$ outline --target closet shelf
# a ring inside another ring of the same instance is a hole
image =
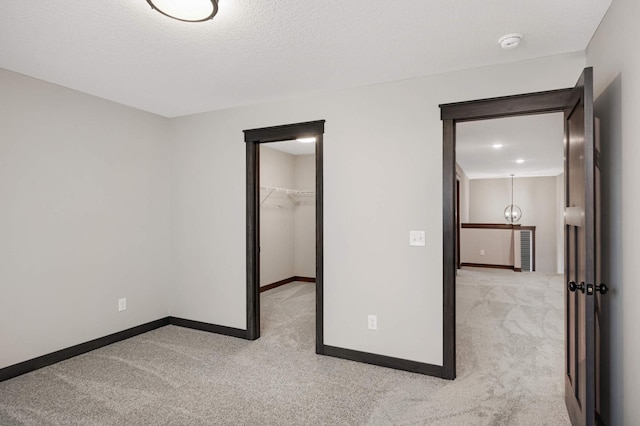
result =
[[[310,195],[315,195],[316,191],[314,190],[298,190],[286,188],[282,188],[265,186],[260,186],[260,189],[270,192],[283,193],[287,195],[297,195],[301,196]]]
[[[308,200],[312,197],[315,197],[316,191],[314,190],[298,190],[294,189],[284,188],[265,186],[260,186],[260,189],[267,193],[263,200],[260,203],[261,206],[271,195],[275,193],[284,195],[291,200],[294,205],[298,205],[302,203],[303,200]]]

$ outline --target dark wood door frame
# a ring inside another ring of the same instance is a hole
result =
[[[459,269],[461,268],[460,243],[461,233],[460,202],[460,179],[456,178],[455,206],[456,234],[456,268]]]
[[[572,88],[479,100],[440,105],[443,125],[443,364],[442,377],[450,379],[456,378],[456,319],[455,315],[456,305],[456,223],[455,219],[456,169],[456,126],[458,122],[472,121],[523,115],[529,115],[556,112],[562,112],[568,104]]]
[[[312,136],[316,137],[315,147],[316,201],[316,353],[324,354],[323,325],[323,137],[325,120],[315,121],[247,130],[244,131],[246,147],[246,264],[246,307],[247,339],[254,340],[260,338],[260,269],[259,244],[260,240],[259,181],[259,154],[259,144],[282,141]]]

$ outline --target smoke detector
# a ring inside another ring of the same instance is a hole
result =
[[[516,48],[519,44],[523,37],[522,34],[516,33],[512,33],[503,36],[499,38],[498,42],[503,49],[511,49]]]

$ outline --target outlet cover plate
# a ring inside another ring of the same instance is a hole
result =
[[[425,246],[425,231],[410,231],[410,246]]]
[[[371,330],[377,330],[377,316],[375,315],[368,315],[368,329]]]
[[[118,301],[118,311],[121,312],[126,310],[127,309],[126,302],[126,298],[120,298]]]

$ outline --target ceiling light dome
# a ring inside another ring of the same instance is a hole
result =
[[[511,33],[513,34],[508,34],[501,37],[498,42],[503,49],[512,49],[517,47],[520,43],[523,37],[522,34],[516,33]]]
[[[312,143],[316,142],[316,138],[314,137],[302,137],[296,139],[297,142],[306,143]]]
[[[218,10],[217,0],[147,0],[150,6],[155,10],[164,15],[174,19],[186,22],[200,22],[212,19],[216,14]]]

